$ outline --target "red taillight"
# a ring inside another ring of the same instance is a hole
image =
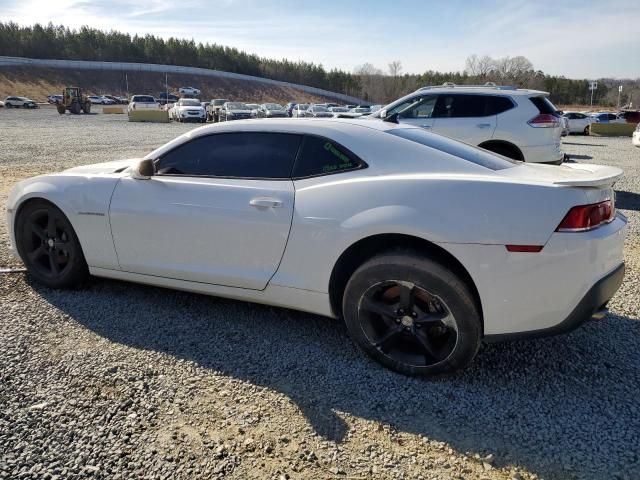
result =
[[[571,208],[555,231],[562,232],[568,232],[585,231],[594,229],[605,223],[612,221],[615,215],[615,210],[611,200],[607,200],[599,203],[579,206]]]
[[[510,252],[525,252],[536,253],[542,251],[543,247],[544,246],[534,245],[505,245],[507,250]]]
[[[530,119],[527,123],[531,126],[537,128],[551,128],[559,126],[559,118],[551,114],[540,114]]]

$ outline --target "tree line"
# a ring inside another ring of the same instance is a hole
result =
[[[50,24],[46,25],[21,26],[12,22],[0,22],[0,55],[48,59],[84,60],[166,64],[205,68],[250,75],[306,85],[359,97],[372,102],[387,103],[424,85],[438,85],[448,81],[457,84],[482,84],[489,82],[543,90],[551,92],[551,100],[560,104],[589,104],[590,93],[587,80],[577,80],[548,75],[534,68],[530,61],[521,56],[496,59],[486,56],[473,55],[468,58],[463,72],[439,72],[428,70],[421,74],[403,74],[400,61],[391,62],[385,72],[369,63],[356,67],[352,73],[336,69],[327,70],[322,65],[311,62],[270,59],[226,46],[173,37],[166,39],[152,35],[132,35],[112,30],[107,32],[86,26],[76,29]],[[624,80],[601,79],[594,95],[594,105],[616,105],[618,84],[623,84],[625,93],[622,103],[631,95],[635,104],[640,103],[640,80]]]

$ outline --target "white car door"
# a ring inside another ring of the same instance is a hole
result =
[[[487,95],[447,93],[440,94],[433,113],[434,123],[432,131],[439,134],[474,145],[478,145],[492,138],[497,124],[497,117],[493,107],[492,96]]]
[[[432,129],[434,123],[432,115],[437,99],[437,95],[433,94],[424,94],[412,98],[394,107],[386,112],[387,117],[397,112],[399,123],[405,123],[421,127],[428,130]]]
[[[111,228],[120,266],[123,271],[170,278],[250,289],[263,289],[276,271],[284,251],[293,215],[294,193],[291,171],[301,139],[297,134],[243,132],[211,134],[188,141],[155,160],[156,174],[148,179],[123,178],[115,189],[110,207]]]

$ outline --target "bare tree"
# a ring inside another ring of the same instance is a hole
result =
[[[481,57],[475,54],[473,54],[467,58],[466,62],[465,71],[468,75],[483,78],[487,77],[496,67],[496,61],[489,56],[485,55]]]
[[[393,77],[398,77],[401,73],[403,68],[401,62],[397,60],[394,61],[388,64],[388,67],[389,75]]]

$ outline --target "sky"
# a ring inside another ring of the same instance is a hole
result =
[[[404,73],[420,73],[427,70],[446,71],[462,71],[468,56],[474,54],[496,57],[523,55],[528,58],[537,70],[570,78],[640,78],[640,0],[566,0],[554,1],[514,0],[508,1],[474,0],[359,0],[180,0],[105,1],[87,0],[0,0],[0,21],[13,21],[22,25],[51,22],[72,27],[86,25],[106,30],[112,29],[132,34],[150,33],[167,38],[171,36],[230,46],[266,57],[321,63],[326,69],[337,68],[349,71],[366,62],[386,71],[389,62],[400,60]]]

